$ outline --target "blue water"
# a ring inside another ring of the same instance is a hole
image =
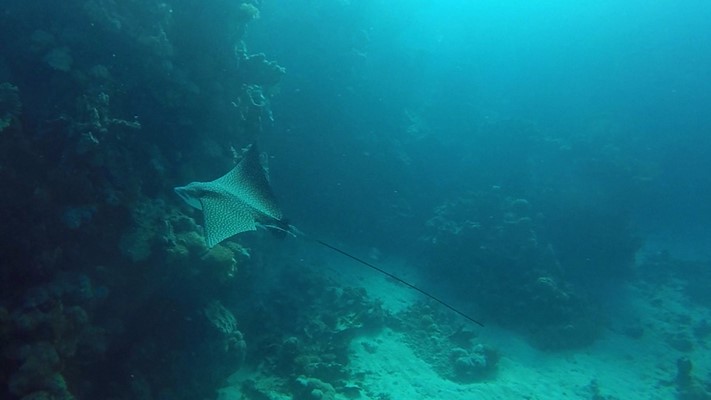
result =
[[[417,216],[429,212],[432,203],[479,184],[510,186],[512,190],[535,191],[540,178],[574,191],[607,190],[612,202],[629,203],[642,229],[682,231],[708,225],[711,214],[709,207],[709,129],[711,30],[705,25],[711,10],[705,2],[682,5],[642,2],[479,2],[353,2],[348,5],[322,5],[297,2],[265,6],[264,16],[249,29],[248,37],[254,47],[274,56],[290,70],[282,85],[274,132],[268,139],[275,157],[273,177],[289,200],[285,205],[308,220],[337,221],[356,233],[370,230],[392,232],[392,222],[385,211],[395,204],[406,203]],[[535,131],[533,141],[552,141],[537,147],[510,131],[507,138],[496,138],[490,126],[511,120],[526,121]],[[574,163],[601,156],[620,164],[608,171],[584,171]],[[615,188],[617,178],[641,181],[639,188]],[[415,133],[407,131],[413,123],[408,113],[421,122]],[[278,168],[279,162],[304,170],[294,177],[293,168]],[[530,177],[506,176],[508,168]],[[343,215],[358,215],[357,221],[344,221]],[[395,225],[409,223],[401,218]]]
[[[404,394],[375,387],[369,375],[357,370],[352,342],[375,360],[387,359],[376,348],[391,330],[441,379],[469,390],[486,381],[495,387],[509,374],[501,357],[518,362],[526,357],[501,343],[524,343],[545,357],[590,355],[620,341],[645,354],[660,355],[656,366],[626,357],[655,398],[709,399],[711,390],[705,356],[711,336],[711,155],[711,2],[590,1],[252,0],[83,1],[0,0],[0,356],[0,397],[11,399],[171,399],[218,398],[218,388],[230,387],[245,399],[396,398]],[[269,228],[240,233],[209,250],[204,240],[205,215],[185,205],[172,189],[196,181],[208,182],[233,169],[248,146],[258,146],[267,180],[285,216],[281,222],[246,207],[262,225],[294,226],[290,234]],[[575,398],[614,398],[615,384],[591,369],[589,382],[576,384]],[[383,280],[365,264],[386,270],[427,293],[400,294],[396,279]],[[483,329],[458,316],[457,311],[484,323]],[[609,370],[620,367],[612,355]]]

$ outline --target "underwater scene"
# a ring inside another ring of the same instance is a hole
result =
[[[707,1],[563,0],[0,0],[0,399],[17,400],[507,400],[711,400],[711,4]]]

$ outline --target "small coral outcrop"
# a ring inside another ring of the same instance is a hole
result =
[[[529,200],[505,195],[499,187],[467,193],[456,199],[444,203],[435,210],[435,214],[427,223],[429,234],[421,239],[430,251],[430,268],[438,279],[456,278],[451,284],[455,292],[477,305],[487,319],[525,333],[536,346],[547,349],[575,348],[589,344],[600,334],[598,313],[587,296],[567,280],[552,244],[545,239],[545,218]]]
[[[303,376],[298,376],[295,381],[294,400],[336,400],[336,391],[332,385],[315,378],[310,378]]]
[[[498,352],[491,348],[480,343],[468,349],[460,348],[455,348],[451,350],[450,357],[452,364],[453,375],[456,381],[465,382],[474,382],[482,380],[492,375],[495,371],[499,357]]]
[[[683,357],[678,359],[676,364],[677,372],[674,382],[677,389],[677,398],[680,400],[711,400],[711,386],[704,387],[703,383],[693,376],[693,363],[688,357]]]
[[[460,383],[472,383],[496,378],[497,367],[500,356],[498,350],[477,340],[477,333],[469,329],[450,314],[424,303],[418,303],[404,310],[397,315],[397,329],[402,332],[403,336],[416,355],[428,363],[443,378]]]
[[[94,287],[90,279],[84,275],[68,274],[60,274],[48,284],[35,287],[28,291],[21,305],[11,312],[0,308],[0,319],[4,327],[0,334],[3,341],[3,355],[8,363],[16,364],[17,368],[8,376],[8,391],[19,398],[40,398],[70,400],[75,398],[69,390],[65,375],[68,366],[74,366],[84,363],[93,363],[95,357],[103,355],[106,350],[106,332],[90,323],[89,310],[105,299],[105,289]]]
[[[224,352],[239,363],[234,368],[239,368],[244,361],[247,346],[242,333],[238,330],[236,318],[232,312],[223,306],[219,300],[213,300],[204,308],[204,315],[212,325],[222,334],[224,342]]]

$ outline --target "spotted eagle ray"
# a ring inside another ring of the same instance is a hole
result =
[[[221,177],[209,182],[192,182],[187,185],[174,188],[175,192],[190,206],[203,211],[204,223],[204,234],[207,246],[211,248],[228,238],[243,232],[256,230],[263,222],[273,222],[274,224],[263,226],[307,238],[305,234],[286,222],[269,184],[266,173],[260,162],[258,151],[253,143],[244,153],[243,157],[234,168]],[[479,326],[483,324],[444,301],[395,275],[324,241],[312,238],[316,243],[345,256],[378,272],[420,293]]]
[[[186,203],[195,208],[203,211],[204,217],[204,233],[207,246],[211,248],[226,239],[239,233],[256,230],[258,222],[263,219],[272,219],[278,221],[282,220],[282,213],[277,203],[267,179],[266,174],[260,162],[256,146],[252,145],[244,154],[240,162],[231,170],[221,177],[210,182],[193,182],[185,186],[177,187],[174,190]]]

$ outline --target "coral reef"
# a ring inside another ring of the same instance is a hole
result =
[[[257,365],[258,374],[232,384],[246,399],[283,398],[314,399],[332,399],[348,394],[354,395],[360,392],[358,380],[349,370],[349,345],[355,337],[378,331],[388,324],[394,323],[392,316],[386,313],[379,302],[371,299],[362,288],[340,287],[311,269],[297,268],[280,268],[276,273],[275,282],[289,282],[292,290],[285,291],[280,284],[272,284],[269,292],[261,294],[271,301],[256,300],[261,306],[257,308],[251,307],[240,323],[240,329],[249,340],[246,362]]]
[[[222,333],[227,336],[234,335],[237,331],[237,324],[234,315],[219,302],[219,300],[214,300],[205,307],[204,312],[205,317]]]
[[[66,381],[68,377],[82,379],[75,384],[83,383],[87,377],[75,377],[72,370],[67,370],[65,365],[72,363],[94,365],[96,358],[105,354],[107,343],[105,330],[91,324],[90,317],[92,311],[106,298],[105,288],[95,288],[87,276],[65,273],[59,275],[48,284],[29,289],[20,306],[10,314],[4,311],[3,353],[8,364],[18,366],[8,377],[8,389],[11,394],[18,397],[27,398],[44,396],[55,399],[74,399],[74,395],[70,393]]]
[[[418,303],[406,309],[398,315],[398,321],[395,328],[402,332],[407,342],[417,355],[430,364],[437,373],[444,378],[461,383],[472,383],[495,378],[499,356],[498,350],[476,341],[476,333],[464,326],[451,315],[445,313],[438,308],[425,303]]]
[[[226,335],[204,317],[202,306],[218,300],[225,309],[235,310],[233,293],[250,289],[247,274],[253,263],[248,248],[233,241],[207,251],[199,224],[183,211],[172,191],[175,182],[208,176],[234,163],[232,150],[253,141],[271,114],[269,102],[285,70],[262,54],[250,54],[241,38],[248,23],[259,16],[253,2],[226,3],[89,0],[70,0],[57,5],[34,1],[8,3],[0,18],[0,33],[5,40],[0,55],[0,216],[5,224],[0,236],[5,257],[0,272],[0,310],[3,363],[0,372],[4,383],[1,398],[209,398],[229,374],[240,368],[248,349],[240,329]],[[204,12],[195,16],[195,6]]]
[[[456,200],[439,206],[427,224],[430,234],[422,239],[430,251],[429,262],[440,280],[448,276],[457,277],[457,282],[449,282],[470,302],[477,305],[489,320],[517,329],[527,334],[536,346],[548,349],[558,349],[582,346],[591,343],[599,333],[599,319],[594,306],[583,291],[578,290],[566,280],[565,267],[559,263],[551,243],[546,241],[542,233],[544,218],[527,199],[507,197],[501,189],[496,187],[486,191],[469,193]]]
[[[225,353],[234,354],[234,358],[238,360],[240,365],[236,369],[243,363],[246,352],[246,344],[243,335],[237,328],[237,324],[236,319],[232,313],[221,304],[219,300],[213,300],[204,308],[204,315],[208,320],[217,330],[223,334],[224,338],[224,347]]]
[[[456,348],[452,349],[450,356],[452,360],[455,380],[465,382],[478,381],[492,374],[495,368],[498,358],[497,352],[481,344],[478,344],[469,350],[461,348]]]

